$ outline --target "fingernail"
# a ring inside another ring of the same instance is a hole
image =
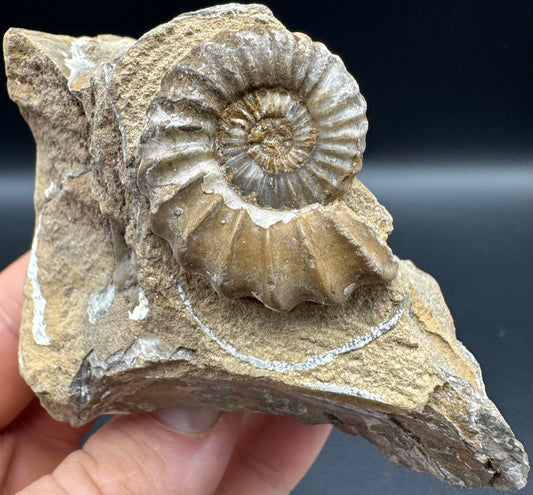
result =
[[[159,410],[152,414],[156,419],[169,428],[185,434],[192,434],[204,432],[213,426],[221,416],[222,412],[216,410],[204,408],[192,408],[178,407]]]

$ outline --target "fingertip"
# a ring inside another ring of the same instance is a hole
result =
[[[24,408],[30,401],[33,396],[32,392],[20,375],[18,365],[18,352],[19,330],[21,322],[23,299],[23,287],[29,260],[29,253],[26,253],[0,272],[0,375],[2,379],[2,387],[0,387],[0,430],[6,427]]]
[[[200,434],[176,430],[175,425],[191,429],[190,419],[184,420],[183,416],[193,414],[191,410],[186,413],[167,412],[161,416],[174,427],[164,424],[152,414],[117,415],[89,438],[82,449],[72,454],[49,476],[38,481],[31,487],[31,493],[44,493],[60,485],[67,493],[74,492],[81,493],[97,491],[103,493],[126,494],[147,493],[212,493],[220,482],[234,447],[240,427],[241,415],[237,413],[204,414],[203,418],[193,421],[192,428],[196,429],[210,422],[210,426]],[[176,416],[182,416],[176,423]]]
[[[168,428],[176,432],[186,435],[204,435],[216,424],[222,415],[222,411],[215,410],[207,408],[197,408],[175,407],[160,410],[153,413],[154,418]]]
[[[9,265],[5,269],[0,272],[0,338],[4,341],[9,338],[14,337],[18,343],[18,338],[23,300],[23,288],[29,261],[29,252],[27,252]]]

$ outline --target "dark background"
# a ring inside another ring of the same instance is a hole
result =
[[[522,0],[385,1],[377,0],[342,2],[329,0],[298,2],[275,0],[268,4],[275,14],[290,30],[306,32],[315,40],[325,42],[331,51],[340,55],[351,73],[355,75],[368,102],[370,126],[367,159],[383,155],[395,157],[416,154],[427,159],[444,155],[450,157],[492,154],[516,157],[533,151],[533,2]],[[138,37],[151,28],[183,12],[212,5],[209,1],[155,1],[143,3],[136,8],[134,2],[95,0],[79,5],[74,2],[49,1],[7,1],[0,16],[0,32],[12,26],[70,35],[92,35],[108,33]],[[0,153],[26,154],[32,146],[29,132],[18,115],[16,107],[8,101],[2,80],[0,111],[2,115]]]
[[[274,13],[291,30],[305,32],[341,56],[350,72],[355,75],[368,102],[370,127],[361,179],[395,217],[395,228],[389,243],[398,256],[411,259],[439,281],[456,323],[458,338],[471,350],[481,364],[488,393],[531,455],[533,451],[532,408],[533,300],[533,1],[514,0],[292,2],[278,0],[267,3]],[[107,32],[135,37],[179,14],[213,4],[199,1],[133,3],[96,0],[84,3],[51,1],[47,2],[12,2],[2,8],[0,30],[13,26],[71,35],[94,35]],[[393,494],[445,494],[466,493],[446,486],[430,476],[397,468],[366,441],[335,431],[318,461],[293,493],[302,494],[346,493],[370,495]],[[29,248],[33,228],[32,195],[34,142],[15,105],[8,100],[3,77],[0,82],[0,268]],[[488,489],[467,492],[489,494],[497,491]],[[533,493],[532,482],[521,493]]]

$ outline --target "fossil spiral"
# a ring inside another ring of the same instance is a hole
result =
[[[330,53],[323,44],[311,41],[306,35],[271,26],[238,31],[224,32],[196,46],[166,73],[148,109],[145,127],[139,142],[141,162],[138,178],[141,189],[150,199],[153,231],[169,241],[177,261],[186,271],[202,274],[219,293],[234,297],[253,296],[272,309],[288,311],[303,300],[327,304],[344,302],[357,285],[388,281],[396,275],[396,262],[389,248],[375,236],[370,227],[358,220],[342,198],[361,166],[367,128],[366,105],[355,80],[347,71],[340,58]]]

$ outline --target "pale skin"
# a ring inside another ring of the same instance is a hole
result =
[[[304,425],[287,418],[257,414],[223,413],[208,410],[176,409],[162,411],[158,413],[116,416],[89,438],[81,450],[79,444],[91,425],[75,428],[50,418],[18,372],[17,348],[23,296],[23,285],[29,258],[28,253],[6,268],[0,276],[0,493],[40,494],[44,493],[65,494],[226,494],[269,495],[289,493],[312,465],[330,433],[331,425]]]

